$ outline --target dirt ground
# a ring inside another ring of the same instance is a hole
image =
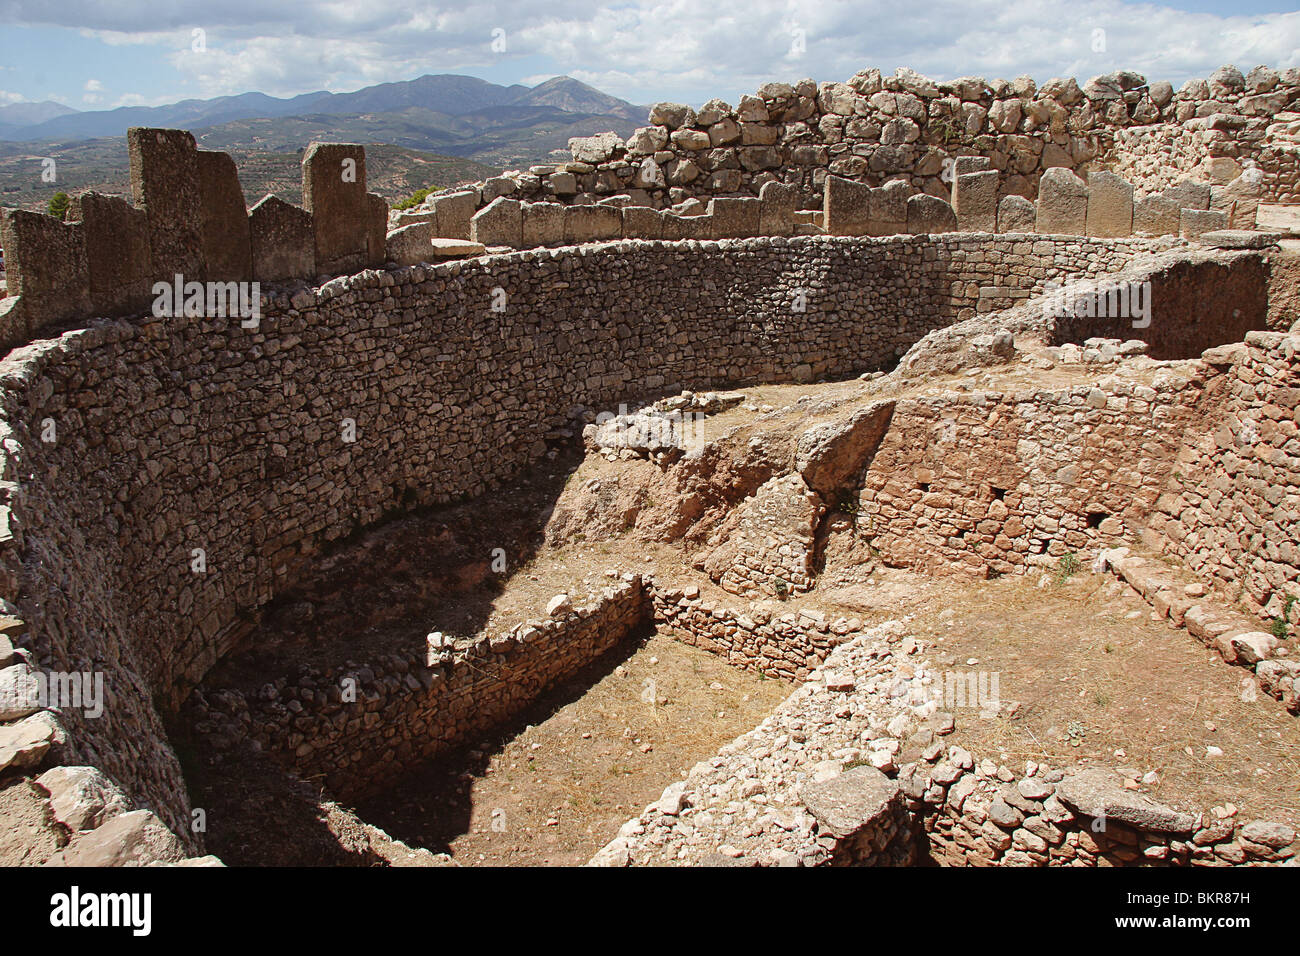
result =
[[[45,797],[27,777],[10,777],[0,788],[0,820],[4,821],[4,826],[0,828],[0,867],[27,865],[39,865],[59,851],[67,841],[66,832],[51,819]]]
[[[618,832],[618,828],[699,761],[711,757],[723,745],[758,724],[794,689],[791,685],[732,668],[716,656],[661,636],[652,636],[620,663],[604,665],[604,674],[584,693],[581,679],[555,693],[522,732],[492,742],[492,746],[440,762],[393,786],[390,798],[364,803],[357,808],[360,817],[408,844],[451,853],[461,865],[581,865]]]
[[[988,757],[1019,771],[1027,760],[1046,762],[1059,768],[1100,764],[1122,770],[1157,800],[1199,811],[1232,802],[1246,818],[1257,816],[1300,825],[1300,722],[1277,701],[1256,691],[1246,669],[1228,665],[1184,631],[1154,619],[1147,603],[1110,576],[1082,571],[1070,576],[1041,572],[982,581],[932,579],[902,571],[879,571],[877,589],[835,594],[843,606],[871,619],[886,613],[914,613],[913,634],[933,645],[923,653],[935,664],[962,672],[997,672],[1003,708],[1016,707],[1011,717],[982,718],[976,709],[956,710],[956,740],[979,757]]]

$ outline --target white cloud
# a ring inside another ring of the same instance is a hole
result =
[[[1059,75],[1089,76],[1119,67],[1178,83],[1232,61],[1245,71],[1260,62],[1279,67],[1300,66],[1300,13],[1231,16],[1181,11],[1157,4],[1102,0],[932,0],[918,17],[892,0],[644,0],[592,8],[588,0],[553,0],[541,16],[533,2],[494,0],[453,7],[380,0],[359,4],[328,0],[276,5],[259,0],[178,0],[163,14],[144,0],[125,0],[111,5],[75,0],[54,6],[46,0],[11,0],[7,8],[17,23],[53,23],[81,29],[109,44],[152,43],[175,50],[168,60],[199,95],[212,96],[256,89],[279,95],[405,79],[427,72],[507,73],[515,62],[532,79],[564,72],[635,102],[674,97],[697,101],[715,95],[732,98],[770,80],[845,79],[861,68],[908,66],[939,79],[974,73],[989,78],[1029,73],[1041,81]],[[505,30],[506,51],[496,54],[489,45],[495,28]],[[192,29],[205,30],[206,52],[191,50]],[[805,49],[793,49],[794,30],[802,31]],[[1104,49],[1094,49],[1095,30],[1104,31]]]

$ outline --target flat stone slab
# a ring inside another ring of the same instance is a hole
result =
[[[860,765],[823,781],[806,782],[800,790],[804,805],[817,821],[822,831],[828,831],[838,838],[848,837],[870,826],[888,812],[895,801],[901,798],[901,786],[876,768]]]
[[[1226,229],[1217,229],[1201,233],[1196,239],[1197,244],[1213,248],[1254,250],[1267,248],[1277,244],[1286,237],[1285,233]]]
[[[56,732],[53,723],[35,718],[29,718],[12,724],[0,725],[0,772],[9,767],[28,767],[38,765],[55,742]]]
[[[482,243],[469,240],[436,237],[431,239],[431,254],[436,258],[469,257],[483,255],[486,251],[486,246]]]
[[[1067,778],[1057,786],[1056,795],[1060,801],[1079,813],[1094,818],[1103,818],[1150,832],[1171,833],[1188,833],[1196,828],[1199,816],[1178,811],[1156,803],[1144,795],[1125,789],[1117,775],[1107,769],[1095,768],[1081,771]]]

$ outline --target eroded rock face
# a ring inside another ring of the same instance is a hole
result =
[[[726,539],[704,562],[705,569],[726,591],[741,595],[758,593],[780,597],[807,590],[812,586],[816,530],[824,508],[819,496],[808,488],[799,475],[787,475],[769,480],[738,510],[731,532]]]
[[[816,425],[801,435],[797,444],[795,466],[807,485],[824,499],[830,502],[848,480],[866,467],[884,435],[894,409],[893,401],[877,401],[863,407],[846,420]]]

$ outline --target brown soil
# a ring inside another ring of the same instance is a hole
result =
[[[905,609],[915,614],[911,632],[928,644],[924,656],[942,669],[998,672],[1004,713],[993,719],[982,719],[976,710],[958,710],[954,740],[980,758],[988,757],[1020,772],[1028,759],[1063,768],[1096,764],[1126,770],[1135,780],[1154,770],[1159,781],[1141,788],[1160,801],[1197,811],[1233,802],[1246,819],[1256,816],[1300,825],[1300,721],[1267,695],[1249,693],[1253,681],[1245,669],[1228,665],[1183,630],[1154,619],[1146,602],[1108,575],[1094,575],[1085,569],[1071,576],[1041,572],[982,581],[932,579],[893,570],[879,576],[896,614]],[[860,601],[846,607],[875,618]],[[1206,746],[1220,747],[1223,756],[1207,757]],[[1004,716],[1009,701],[1019,704],[1012,716]]]
[[[733,668],[716,656],[656,635],[585,690],[580,681],[558,691],[525,730],[454,758],[445,759],[390,788],[394,797],[362,803],[359,816],[408,844],[449,851],[461,865],[581,865],[618,833],[618,828],[699,761],[713,756],[721,746],[758,724],[794,689],[790,685]]]

